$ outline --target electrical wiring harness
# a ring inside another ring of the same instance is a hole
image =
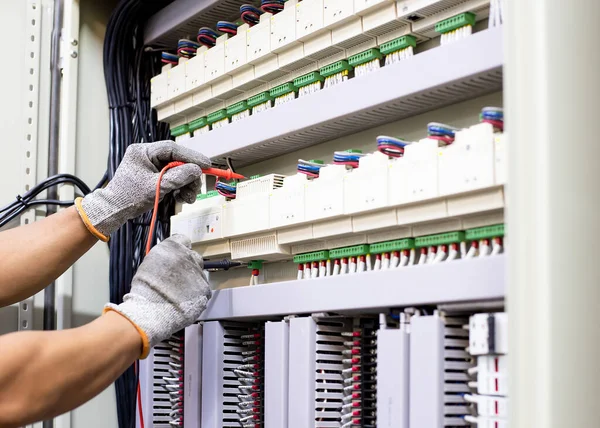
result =
[[[260,19],[260,15],[264,12],[250,4],[245,4],[240,7],[241,19],[251,27],[259,23]]]
[[[60,201],[62,200],[39,199],[35,199],[39,194],[52,187],[67,184],[72,185],[81,192],[82,196],[88,195],[92,191],[82,180],[75,176],[68,174],[57,174],[44,180],[24,194],[17,196],[15,201],[6,205],[0,209],[0,227],[3,227],[19,216],[28,209],[36,206],[45,205],[50,205],[66,207],[74,204],[74,200]],[[96,188],[101,187],[107,179],[105,175]]]
[[[161,62],[164,64],[178,65],[178,56],[174,54],[167,52],[162,52],[161,55]]]
[[[262,0],[261,3],[261,8],[263,12],[271,13],[272,14],[276,14],[283,10],[284,6],[285,0]]]
[[[427,125],[428,131],[428,138],[432,139],[437,140],[439,145],[442,146],[448,145],[453,143],[455,138],[455,133],[458,129],[448,125],[436,122],[432,122]]]
[[[333,163],[337,165],[345,165],[350,168],[358,168],[359,164],[360,157],[366,156],[359,150],[351,149],[344,151],[338,151],[334,152]]]
[[[324,162],[321,160],[310,160],[308,161],[300,159],[298,161],[297,169],[298,173],[304,174],[311,178],[318,178],[319,176],[320,169],[324,166]]]
[[[218,21],[216,26],[218,31],[222,33],[228,34],[234,37],[237,33],[237,27],[238,27],[235,23],[226,21]]]
[[[193,41],[186,39],[182,39],[178,41],[177,52],[180,57],[187,58],[191,58],[195,56],[196,52],[199,47],[199,44]]]
[[[108,179],[112,178],[122,159],[129,144],[164,140],[170,137],[167,124],[158,124],[149,103],[150,93],[150,79],[161,70],[161,60],[177,61],[178,57],[169,53],[145,52],[143,46],[143,30],[146,20],[164,4],[158,1],[149,2],[141,0],[121,0],[114,9],[107,25],[103,55],[104,73],[108,97],[109,109],[110,139],[108,165]],[[144,256],[144,247],[152,213],[148,213],[128,222],[112,235],[109,242],[110,254],[109,265],[110,303],[121,304],[124,295],[130,290],[131,280]],[[135,428],[135,403],[137,384],[137,373],[132,365],[115,383],[118,423],[120,428]],[[167,197],[159,207],[157,215],[156,232],[157,238],[161,240],[168,236],[170,215],[174,212],[173,198]]]
[[[215,190],[221,195],[229,199],[235,199],[236,197],[236,183],[234,182],[228,184],[223,182],[218,181],[215,186]]]
[[[386,136],[378,136],[377,141],[378,151],[390,157],[397,158],[403,156],[404,152],[404,147],[411,142],[402,139]]]
[[[498,107],[484,107],[480,115],[480,119],[482,123],[488,123],[492,125],[496,131],[502,132],[504,130],[503,113],[503,109]]]
[[[215,47],[217,36],[218,38],[218,33],[212,29],[207,27],[203,27],[199,29],[197,36],[197,41],[204,46],[211,47]]]

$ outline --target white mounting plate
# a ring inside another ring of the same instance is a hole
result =
[[[421,266],[413,266],[399,269],[285,282],[219,290],[215,292],[200,320],[217,320],[280,316],[294,314],[307,314],[321,312],[366,311],[387,308],[397,308],[421,305],[503,299],[505,294],[505,255],[487,257]]]
[[[221,161],[230,156],[238,166],[246,165],[386,123],[408,117],[502,89],[502,28],[494,28],[476,33],[462,41],[432,49],[418,54],[408,60],[381,69],[368,75],[356,78],[260,113],[224,127],[185,141],[183,145],[203,153],[215,161]]]

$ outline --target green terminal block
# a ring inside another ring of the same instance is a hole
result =
[[[461,14],[460,14],[439,22],[435,26],[435,31],[441,34],[444,34],[462,27],[469,25],[474,26],[476,22],[476,15],[470,12],[466,12]]]
[[[487,226],[483,227],[470,229],[466,231],[466,240],[471,241],[484,239],[488,239],[496,237],[504,237],[504,224],[499,224],[497,225]]]
[[[253,261],[250,261],[247,266],[248,269],[256,269],[261,270],[263,266],[263,260],[257,260]]]
[[[355,67],[369,62],[374,60],[381,59],[383,56],[378,48],[373,48],[366,51],[353,55],[348,58],[348,62],[351,66]]]
[[[177,137],[190,132],[189,128],[187,124],[185,124],[176,127],[170,130],[171,134],[173,137]]]
[[[370,247],[367,243],[362,245],[360,245],[342,248],[331,250],[329,253],[331,259],[338,259],[352,257],[356,257],[369,254],[370,252]]]
[[[460,242],[465,241],[465,232],[461,231],[457,231],[455,232],[451,232],[420,237],[415,238],[415,246],[419,248],[421,247],[425,247],[442,245],[446,245]]]
[[[218,196],[219,196],[219,193],[215,190],[211,190],[204,194],[199,194],[196,199],[199,200],[203,200]]]
[[[251,108],[257,105],[265,103],[274,99],[275,98],[271,95],[269,91],[266,91],[251,97],[246,101],[249,108]]]
[[[243,112],[249,109],[249,107],[247,103],[247,101],[241,101],[239,102],[234,104],[227,108],[227,114],[230,116]]]
[[[253,175],[249,177],[249,180],[251,180],[260,178],[260,175],[258,174],[254,175]]]
[[[323,67],[319,70],[320,75],[324,77],[328,77],[345,71],[349,72],[353,70],[353,66],[351,66],[346,60],[342,60]]]
[[[343,152],[348,153],[353,154],[351,153],[357,154],[361,154],[363,153],[362,150],[356,149],[348,149]]]
[[[314,160],[309,160],[308,162],[316,164],[323,165],[325,164],[323,160],[322,160],[312,159]]]
[[[196,130],[204,127],[208,125],[207,117],[206,116],[198,118],[192,121],[188,124],[189,130],[192,132]]]
[[[307,74],[306,74],[295,79],[294,78],[293,85],[298,88],[299,88],[318,82],[322,82],[324,81],[324,77],[323,77],[317,72],[312,72]]]
[[[417,41],[415,37],[410,35],[406,35],[399,38],[384,43],[380,45],[379,49],[382,54],[387,55],[394,52],[407,48],[411,46],[414,48],[417,44]]]
[[[272,97],[277,98],[281,96],[283,96],[292,92],[296,92],[297,90],[296,86],[291,82],[290,82],[283,84],[276,87],[270,90],[269,92]]]
[[[219,121],[226,119],[227,119],[231,116],[227,114],[227,109],[222,109],[215,112],[211,113],[207,116],[207,120],[208,124],[212,124]]]
[[[372,244],[370,244],[370,252],[373,254],[390,253],[388,252],[407,250],[415,248],[415,239],[411,238],[397,240],[384,242]]]
[[[323,261],[329,259],[329,251],[325,250],[321,251],[303,254],[297,255],[293,258],[294,263],[298,264],[302,264]]]

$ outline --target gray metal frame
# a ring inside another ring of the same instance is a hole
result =
[[[304,318],[294,318],[290,320],[289,355],[289,373],[288,428],[315,428],[315,381],[316,359],[316,323],[312,317]]]
[[[288,422],[289,362],[289,325],[287,321],[279,322],[267,322],[265,325],[265,339],[264,404],[264,420],[265,428],[288,428]]]
[[[410,348],[409,335],[407,331],[398,329],[379,329],[377,338],[377,428],[409,428],[409,352]]]
[[[437,316],[422,316],[411,319],[410,344],[410,428],[444,428],[444,325],[442,320]]]
[[[464,40],[445,46],[441,46],[418,54],[409,60],[385,67],[368,75],[353,79],[242,120],[182,142],[186,146],[200,151],[215,160],[222,160],[228,156],[233,158],[238,166],[249,164],[347,135],[382,124],[405,118],[501,89],[502,85],[502,32],[500,28],[493,28],[475,34]],[[246,132],[250,126],[254,131],[250,133]]]
[[[286,282],[219,290],[215,292],[206,310],[201,316],[202,320],[241,319],[248,318],[333,311],[369,311],[384,308],[443,303],[492,300],[505,298],[505,255],[490,257],[456,261],[422,266],[413,266],[400,269]]]
[[[184,428],[201,428],[201,411],[202,389],[202,379],[203,327],[198,324],[193,324],[185,329],[184,375]]]
[[[223,409],[223,385],[222,376],[223,372],[224,338],[224,330],[220,322],[208,322],[203,325],[202,354],[202,394],[201,398],[202,408],[201,414],[202,428],[221,428]]]

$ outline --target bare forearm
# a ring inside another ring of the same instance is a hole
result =
[[[52,332],[21,332],[0,337],[0,386],[0,427],[7,428],[17,427],[64,413],[82,404],[102,391],[139,357],[141,348],[141,339],[135,328],[127,319],[113,312],[109,312],[88,325],[75,329]]]
[[[34,294],[42,289],[59,276],[98,241],[87,229],[73,206],[38,222],[6,231],[0,233],[0,270],[2,274],[0,278],[0,307],[17,302]]]

